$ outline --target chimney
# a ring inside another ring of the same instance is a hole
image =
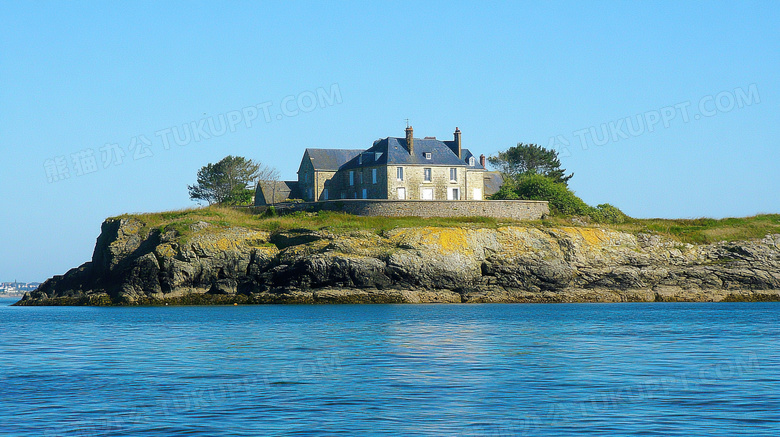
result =
[[[406,135],[406,137],[407,147],[409,151],[410,155],[414,155],[414,146],[413,133],[413,129],[411,126],[407,126],[406,131],[405,129]]]
[[[461,134],[461,132],[457,126],[454,133],[454,139],[456,150],[453,150],[457,155],[460,160],[462,157]]]
[[[481,154],[480,157],[480,164],[483,168],[487,168],[485,166],[486,162],[486,158],[484,154]]]

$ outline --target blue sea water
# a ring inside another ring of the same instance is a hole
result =
[[[780,303],[555,304],[243,306],[104,308],[81,307],[11,307],[8,299],[0,301],[0,436],[298,436],[333,435],[476,436],[553,435],[780,436]]]

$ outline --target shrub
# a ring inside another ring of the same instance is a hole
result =
[[[594,221],[602,223],[622,224],[629,221],[630,217],[614,206],[606,203],[597,205],[597,207],[593,208],[589,215]]]
[[[515,192],[519,199],[532,200],[544,200],[548,201],[552,213],[558,215],[588,215],[591,209],[583,200],[578,197],[565,185],[561,183],[557,183],[551,179],[539,174],[531,174],[520,178],[517,182],[515,188]]]
[[[513,200],[517,199],[532,200],[541,200],[548,201],[551,213],[558,216],[581,216],[598,223],[610,223],[619,224],[627,222],[630,218],[616,207],[609,204],[601,204],[596,207],[592,207],[588,205],[571,191],[565,184],[556,182],[548,177],[540,174],[529,174],[514,180],[509,179],[491,199],[498,199]]]
[[[263,214],[262,216],[265,218],[274,217],[278,216],[276,209],[273,205],[271,206],[269,206]]]

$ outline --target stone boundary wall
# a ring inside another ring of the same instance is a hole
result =
[[[547,201],[512,200],[451,201],[405,200],[341,199],[316,202],[292,203],[284,203],[275,205],[276,209],[291,211],[335,211],[364,216],[413,217],[465,217],[476,216],[520,220],[537,220],[550,213]]]

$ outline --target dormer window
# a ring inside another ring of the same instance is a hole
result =
[[[362,165],[363,161],[363,155],[361,154],[357,157],[359,158],[358,161],[359,165]]]
[[[470,157],[468,161],[470,167],[471,166],[475,166],[475,159],[474,157]]]
[[[432,153],[428,152],[424,152],[426,153],[423,153],[425,159],[429,159],[428,160],[432,159]]]

